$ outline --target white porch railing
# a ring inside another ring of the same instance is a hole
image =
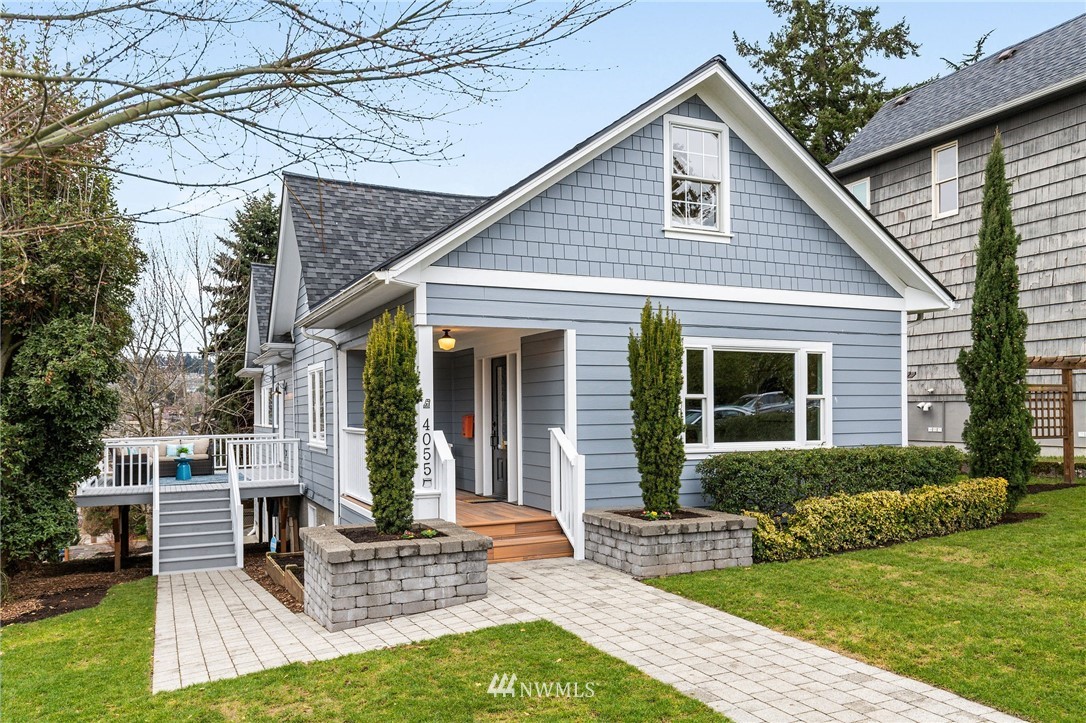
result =
[[[240,485],[239,456],[242,452],[238,445],[236,443],[228,445],[227,458],[227,472],[230,488],[230,502],[231,524],[235,546],[236,565],[240,568],[244,568],[244,512],[240,497]]]
[[[559,427],[549,429],[551,441],[550,452],[551,474],[551,511],[573,547],[575,559],[584,559],[584,529],[583,516],[585,504],[585,457],[577,452],[573,444]]]
[[[232,439],[227,446],[227,475],[231,485],[237,484],[245,486],[292,483],[298,480],[297,467],[299,439],[263,438],[265,439]]]
[[[107,440],[104,446],[103,456],[99,466],[99,475],[86,481],[83,486],[114,488],[152,487],[157,479],[158,443],[144,440]]]
[[[199,440],[209,440],[208,453],[212,460],[215,471],[220,472],[225,472],[227,468],[227,449],[230,442],[235,441],[246,441],[256,439],[275,439],[275,434],[259,433],[252,434],[216,434],[194,435],[171,435],[151,437],[111,438],[104,439],[107,449],[111,446],[125,447],[140,446],[154,446],[162,444],[180,444],[188,446],[191,450],[193,444]]]
[[[160,553],[160,507],[159,459],[156,453],[152,458],[152,477],[153,481],[152,498],[152,574],[157,576],[159,572]]]
[[[456,522],[456,483],[455,460],[450,446],[442,430],[435,430],[433,434],[436,463],[436,477],[437,487],[440,493],[440,518],[449,522]]]
[[[355,498],[364,503],[372,505],[372,499],[369,487],[369,475],[366,458],[366,442],[365,429],[348,427],[341,429],[341,440],[343,452],[342,465],[343,493]]]

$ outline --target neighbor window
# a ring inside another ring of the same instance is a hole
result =
[[[846,187],[853,196],[858,199],[865,208],[870,209],[870,178],[868,177],[849,183]]]
[[[725,175],[727,150],[727,128],[721,124],[669,115],[665,120],[665,182],[667,190],[665,218],[665,230],[721,235],[725,234],[728,228],[727,187]]]
[[[325,392],[325,370],[323,364],[316,364],[308,367],[309,392],[309,444],[323,445],[326,443],[326,415]]]
[[[830,345],[816,343],[762,342],[752,345],[748,342],[688,339],[685,354],[684,420],[686,425],[685,440],[689,450],[748,449],[823,445],[828,439],[829,413],[828,381]]]
[[[932,150],[933,208],[933,214],[936,218],[956,214],[959,208],[958,167],[958,149],[957,142],[949,144]]]

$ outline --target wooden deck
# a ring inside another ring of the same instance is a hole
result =
[[[562,557],[570,557],[573,553],[572,547],[554,517],[545,510],[498,501],[457,490],[457,505],[456,510],[457,524],[494,539],[494,547],[488,552],[488,561],[494,563]]]

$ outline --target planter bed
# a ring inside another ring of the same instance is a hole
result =
[[[698,516],[684,519],[648,521],[638,518],[625,511],[589,511],[584,513],[586,559],[623,571],[637,578],[656,577],[740,566],[752,565],[752,538],[756,521],[749,517],[700,508],[684,510]]]
[[[289,592],[299,603],[304,603],[304,553],[274,553],[268,552],[265,559],[265,569],[269,577],[275,584],[279,585]]]
[[[347,530],[356,536],[368,536],[374,525],[302,528],[301,534],[305,555],[304,593],[305,611],[328,630],[341,630],[394,617],[443,608],[484,598],[487,592],[487,552],[493,544],[490,538],[441,520],[424,520],[420,525],[437,531],[441,536],[434,538],[395,539],[373,542],[354,542],[342,533]]]

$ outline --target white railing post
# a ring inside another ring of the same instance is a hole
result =
[[[244,519],[243,509],[240,497],[240,484],[237,460],[237,451],[242,442],[227,442],[227,452],[226,457],[227,473],[230,489],[230,499],[231,519],[235,545],[236,566],[240,568],[244,566],[244,531],[243,527]]]
[[[584,559],[584,538],[583,515],[585,503],[585,457],[577,452],[576,448],[560,428],[549,429],[551,440],[551,511],[573,547],[575,559]]]
[[[437,467],[437,486],[440,494],[439,503],[439,517],[449,522],[455,522],[456,512],[456,484],[455,459],[443,431],[435,430],[433,434],[433,442]]]
[[[152,574],[157,576],[159,572],[160,558],[160,507],[159,462],[156,445],[152,448],[151,462],[150,466],[153,480],[152,495]],[[140,455],[145,447],[141,447]]]

